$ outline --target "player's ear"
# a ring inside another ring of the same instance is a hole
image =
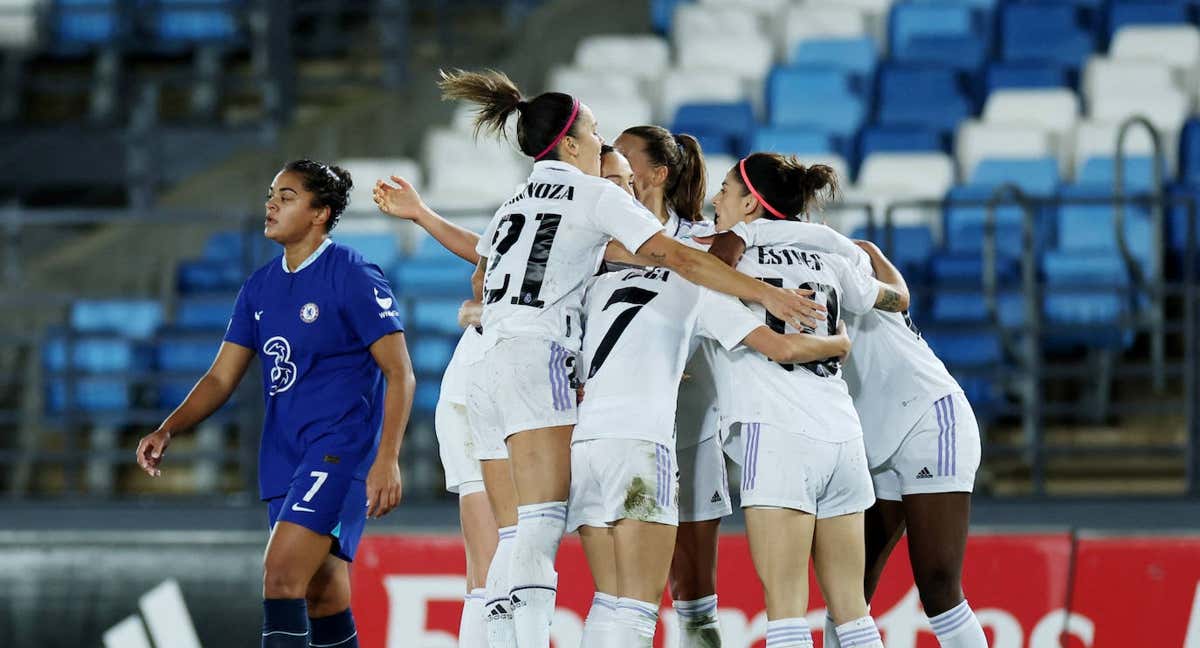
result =
[[[313,218],[312,223],[315,225],[319,225],[324,226],[329,220],[331,216],[331,208],[328,206],[323,206],[317,210]]]
[[[665,187],[667,183],[670,171],[668,166],[664,165],[659,165],[654,167],[652,175],[654,182]]]

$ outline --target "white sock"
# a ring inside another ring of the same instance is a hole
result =
[[[766,648],[813,648],[813,641],[810,628],[805,618],[800,617],[768,621],[766,636]]]
[[[718,616],[717,597],[715,594],[700,599],[672,602],[678,617],[681,634],[679,648],[720,648],[722,644]]]
[[[652,648],[658,621],[658,608],[656,604],[640,601],[635,599],[622,597],[618,601],[614,622],[614,631],[609,644],[615,648]]]
[[[510,573],[510,596],[513,612],[513,625],[519,648],[549,648],[549,631],[556,600],[557,574],[554,568],[555,557],[566,526],[567,502],[559,501],[519,506],[517,530]]]
[[[881,637],[872,617],[865,616],[836,627],[836,635],[841,648],[884,648]]]
[[[841,648],[841,644],[838,640],[835,624],[831,616],[827,614],[824,621],[823,640],[822,644],[823,648]]]
[[[488,648],[487,636],[484,618],[484,604],[486,600],[486,591],[483,587],[472,590],[465,598],[460,623],[458,648]]]
[[[617,597],[600,592],[596,592],[584,625],[579,648],[603,648],[605,642],[612,631],[615,612],[618,601]]]
[[[499,528],[499,541],[488,571],[486,587],[486,597],[484,610],[487,642],[488,648],[516,648],[511,605],[509,598],[511,559],[517,530],[515,526]]]
[[[980,623],[965,599],[957,606],[943,613],[933,617],[929,617],[929,621],[942,648],[987,648],[986,637]]]

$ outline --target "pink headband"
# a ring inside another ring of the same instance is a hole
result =
[[[757,190],[753,186],[749,178],[745,168],[746,159],[742,159],[739,163],[739,168],[740,174],[747,188],[750,192],[768,212],[778,219],[783,220],[788,219],[785,215],[769,204]]]
[[[574,99],[572,112],[564,127],[559,133],[543,151],[533,158],[536,162],[551,152],[568,132],[573,124],[579,112],[580,103],[578,99]]]

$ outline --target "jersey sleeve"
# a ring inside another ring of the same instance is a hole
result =
[[[404,332],[404,327],[400,315],[400,308],[387,281],[378,266],[368,263],[352,265],[347,278],[347,284],[342,303],[343,316],[356,336],[368,347],[385,335],[396,332]]]
[[[853,259],[863,252],[852,240],[828,226],[811,223],[760,219],[750,223],[737,223],[731,230],[744,240],[747,246],[796,245],[836,254]]]
[[[477,242],[476,251],[482,259],[487,260],[490,255],[492,244],[498,224],[500,220],[500,215],[498,211],[489,222],[487,226]]]
[[[766,325],[764,321],[756,316],[736,298],[709,290],[702,287],[698,303],[699,311],[697,325],[698,334],[716,341],[728,350],[735,349],[753,330]]]
[[[636,252],[651,236],[664,230],[662,224],[643,206],[632,197],[611,183],[606,181],[591,217],[593,226],[619,242],[631,252]]]
[[[844,257],[836,256],[827,256],[824,260],[836,274],[842,287],[840,306],[850,312],[861,315],[873,309],[878,297],[880,286],[872,274],[864,273],[856,263]]]
[[[248,280],[240,290],[237,296],[231,317],[224,337],[224,341],[248,348],[253,350],[257,347],[255,339],[255,330],[252,305],[249,303],[248,288],[250,282]]]

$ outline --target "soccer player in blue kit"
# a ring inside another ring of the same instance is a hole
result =
[[[328,236],[347,204],[352,181],[345,170],[308,160],[290,161],[273,179],[266,202],[264,236],[284,246],[284,253],[253,273],[240,290],[225,337],[214,363],[182,403],[156,431],[142,439],[136,452],[139,463],[150,476],[158,476],[163,455],[174,433],[193,427],[217,410],[233,392],[257,352],[262,365],[265,415],[259,462],[260,497],[268,504],[271,533],[264,560],[262,648],[357,647],[357,633],[350,607],[349,568],[368,516],[381,517],[398,505],[402,493],[398,456],[410,411],[415,383],[395,297],[380,270],[352,249],[336,243]]]

